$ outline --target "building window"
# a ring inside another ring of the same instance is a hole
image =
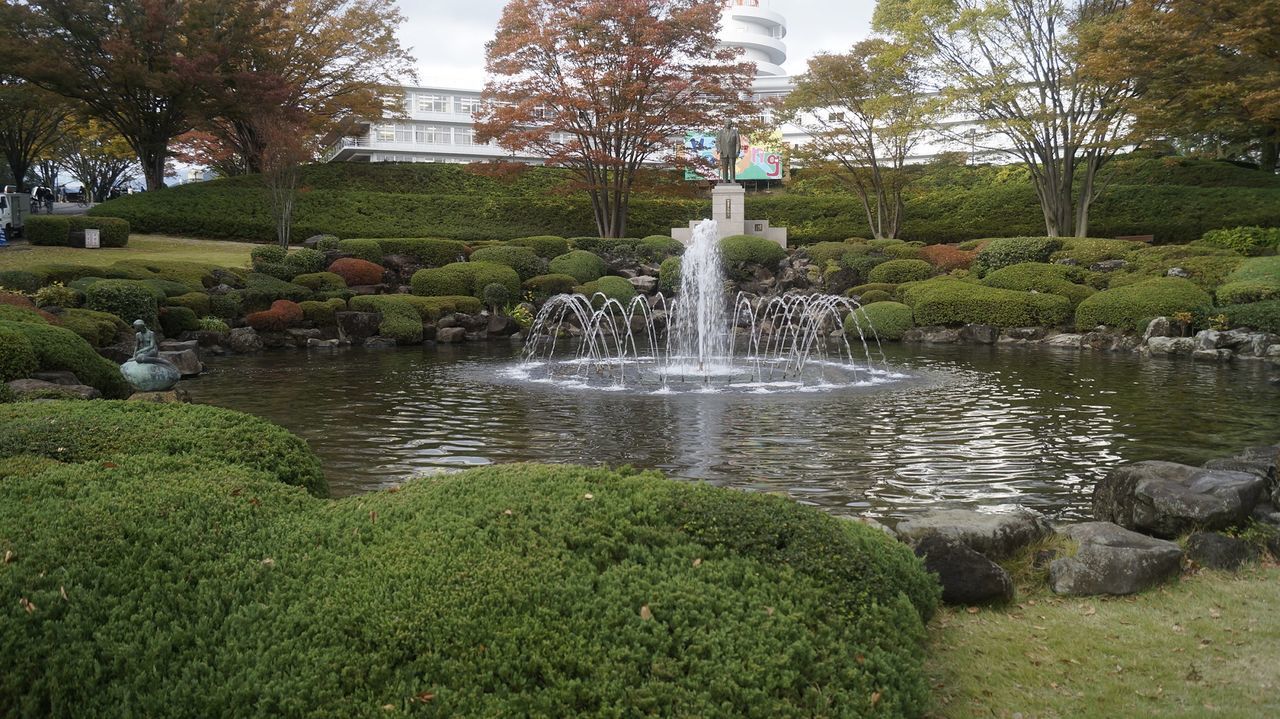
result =
[[[450,97],[445,95],[425,94],[419,94],[416,95],[418,112],[448,112]]]
[[[459,96],[455,98],[455,113],[459,114],[472,115],[481,109],[481,100],[477,97],[469,97]]]
[[[395,142],[395,125],[378,125],[375,130],[376,136],[376,140],[379,142]]]
[[[467,127],[456,127],[453,131],[453,136],[454,144],[465,145],[471,145],[475,144],[475,132],[473,128]]]
[[[840,122],[844,120],[845,114],[844,112],[832,112],[829,116],[829,122]]]
[[[449,134],[447,128],[437,126],[421,125],[415,126],[415,142],[422,144],[449,144]]]
[[[413,143],[413,129],[411,125],[399,124],[395,126],[395,141],[398,143]]]

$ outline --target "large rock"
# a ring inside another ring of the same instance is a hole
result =
[[[1050,346],[1072,348],[1078,349],[1081,345],[1082,338],[1082,334],[1065,333],[1061,333],[1045,339],[1044,343]]]
[[[465,341],[467,335],[467,331],[464,327],[455,326],[451,327],[440,327],[437,332],[437,341],[441,343],[457,343]]]
[[[945,603],[963,605],[1009,602],[1013,598],[1014,590],[1012,579],[1004,569],[987,558],[958,541],[934,534],[924,537],[915,547],[915,553],[923,559],[926,570],[937,574],[942,588],[942,598]]]
[[[1178,574],[1181,566],[1182,550],[1176,543],[1153,538],[1128,530],[1109,522],[1091,522],[1070,526],[1062,533],[1079,544],[1078,552],[1073,556],[1055,560],[1050,564],[1050,586],[1055,593],[1068,595],[1129,594],[1141,591]]]
[[[31,378],[12,380],[6,384],[18,399],[58,398],[79,399],[95,399],[101,397],[101,392],[94,387],[78,384],[62,384]]]
[[[81,385],[83,384],[73,372],[62,370],[56,371],[38,371],[31,374],[30,378],[61,385]]]
[[[256,331],[251,327],[242,327],[230,330],[227,336],[227,347],[234,352],[239,353],[247,353],[259,351],[263,348],[263,344]]]
[[[628,279],[629,283],[641,294],[650,294],[657,290],[658,279],[654,277],[646,275],[640,275]]]
[[[1264,494],[1265,480],[1251,473],[1199,468],[1165,461],[1144,461],[1115,467],[1094,489],[1093,508],[1095,518],[1159,537],[1175,537],[1195,529],[1219,529],[1229,527],[1244,521]]]
[[[339,330],[340,336],[353,344],[360,344],[365,340],[376,335],[381,321],[381,314],[374,312],[337,312],[335,316]]]
[[[962,340],[978,344],[994,344],[997,340],[999,336],[999,332],[997,328],[991,325],[973,324],[968,324],[961,328],[960,332],[960,336]]]
[[[177,367],[182,377],[191,377],[199,375],[204,369],[197,352],[193,349],[184,349],[179,351],[160,351],[159,353],[162,358],[167,360]]]
[[[1207,469],[1224,470],[1250,473],[1262,479],[1269,493],[1272,504],[1280,508],[1280,443],[1272,445],[1258,446],[1247,448],[1231,457],[1209,460],[1204,465]]]
[[[1004,513],[985,513],[969,510],[931,510],[899,523],[896,530],[901,540],[914,546],[928,536],[939,536],[959,542],[975,551],[992,558],[1009,557],[1022,547],[1051,535],[1053,530],[1048,521],[1038,514],[1027,510]]]
[[[1194,336],[1195,350],[1216,350],[1220,347],[1221,337],[1221,332],[1211,330],[1203,330],[1199,332]]]
[[[185,389],[175,388],[167,391],[135,392],[127,398],[129,401],[133,401],[159,403],[191,403],[190,394]]]
[[[512,335],[519,331],[519,324],[510,316],[499,314],[494,314],[489,316],[486,327],[486,331],[489,336],[499,337]]]
[[[1205,568],[1226,571],[1234,571],[1240,568],[1243,564],[1256,558],[1256,552],[1249,544],[1241,540],[1216,533],[1206,533],[1202,532],[1193,534],[1187,539],[1186,550],[1188,558]]]
[[[1142,338],[1144,343],[1148,341],[1153,337],[1168,337],[1172,336],[1176,333],[1169,318],[1164,316],[1152,319],[1149,323]]]
[[[1193,338],[1179,337],[1152,337],[1147,341],[1146,349],[1151,354],[1174,356],[1191,354],[1195,349],[1195,342]]]

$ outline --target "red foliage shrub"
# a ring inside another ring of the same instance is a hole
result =
[[[956,269],[964,269],[969,267],[976,256],[976,252],[962,250],[954,245],[942,244],[937,244],[924,247],[920,252],[920,257],[931,264],[939,271],[946,272]]]
[[[278,300],[273,302],[270,309],[264,311],[252,313],[246,316],[246,322],[257,331],[282,331],[289,327],[300,325],[304,317],[303,311],[299,304],[288,300]]]
[[[382,266],[372,262],[356,258],[343,258],[335,261],[329,266],[328,271],[343,277],[348,287],[364,285],[371,285],[381,283],[384,271]]]

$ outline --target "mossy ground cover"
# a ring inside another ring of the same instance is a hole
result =
[[[1249,569],[1236,576],[1206,571],[1132,597],[1066,598],[1021,586],[1016,603],[1004,609],[947,608],[939,612],[930,627],[930,657],[926,665],[934,693],[934,705],[927,715],[935,718],[1014,717],[1045,719],[1113,719],[1121,717],[1229,717],[1241,719],[1280,716],[1280,615],[1275,611],[1280,595],[1280,567],[1270,564]]]

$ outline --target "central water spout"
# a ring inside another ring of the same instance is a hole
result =
[[[681,258],[680,289],[674,316],[675,320],[669,340],[671,348],[670,359],[674,365],[695,365],[699,373],[708,373],[720,366],[730,364],[730,334],[733,330],[728,320],[728,304],[725,292],[725,274],[722,266],[717,223],[712,220],[703,220],[693,230],[691,243]]]

